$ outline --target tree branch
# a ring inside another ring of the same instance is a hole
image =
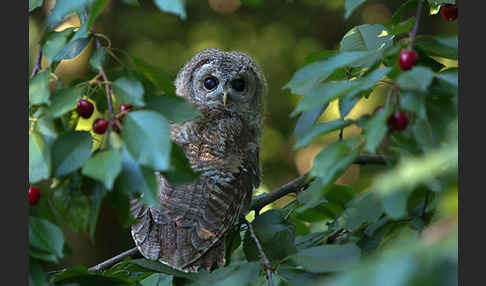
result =
[[[42,48],[39,43],[39,49],[37,54],[35,63],[31,76],[31,78],[35,76],[37,73],[41,71],[41,66],[42,52]]]
[[[106,270],[106,269],[110,268],[117,263],[122,261],[127,257],[132,257],[139,253],[138,249],[139,248],[135,247],[133,248],[128,250],[101,263],[89,268],[89,270],[102,271]]]
[[[410,40],[409,49],[411,50],[415,41],[417,32],[418,32],[419,22],[422,11],[423,1],[425,0],[418,0],[418,3],[414,25],[409,35],[410,35]]]
[[[256,235],[252,226],[250,222],[243,217],[243,220],[247,226],[249,231],[250,231],[250,235],[255,242],[256,245],[265,266],[267,274],[267,278],[269,286],[273,286],[272,273],[270,262],[264,252],[259,240]]]

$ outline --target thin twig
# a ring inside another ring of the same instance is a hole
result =
[[[111,99],[111,88],[110,83],[102,65],[100,65],[99,68],[99,74],[102,76],[105,87],[105,90],[107,102],[109,116],[108,133],[111,132],[112,128],[112,120],[114,116],[113,111],[113,109]],[[97,49],[100,49],[102,47],[100,41],[95,35],[94,39],[95,43]]]
[[[138,249],[139,248],[135,247],[133,248],[128,250],[101,263],[89,268],[89,270],[102,271],[107,269],[111,267],[117,263],[122,261],[127,257],[132,257],[139,253]]]
[[[250,231],[250,235],[255,242],[256,245],[265,266],[267,274],[267,278],[269,286],[273,286],[272,273],[271,266],[270,262],[264,252],[259,240],[256,235],[252,226],[250,222],[243,217],[243,220],[247,226],[249,231]]]
[[[37,54],[35,64],[32,72],[31,77],[34,77],[37,73],[41,71],[41,66],[42,52],[42,48],[39,44],[39,49]]]
[[[418,3],[414,25],[409,35],[410,35],[410,38],[409,49],[412,49],[413,47],[414,42],[416,38],[416,35],[418,31],[420,17],[422,12],[423,0],[419,0]]]

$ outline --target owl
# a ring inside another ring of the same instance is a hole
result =
[[[131,201],[131,212],[138,221],[131,228],[132,236],[138,249],[145,258],[158,261],[171,267],[186,272],[196,272],[203,268],[209,271],[224,266],[226,249],[225,240],[231,233],[244,209],[250,205],[253,190],[259,186],[260,180],[259,155],[263,123],[264,99],[267,90],[266,81],[259,67],[248,55],[237,51],[227,52],[210,48],[197,53],[179,72],[175,81],[176,93],[194,105],[204,116],[180,123],[170,123],[171,138],[184,152],[193,170],[201,174],[199,178],[190,183],[174,186],[170,184],[160,175],[158,195],[161,208],[146,207],[138,200]]]

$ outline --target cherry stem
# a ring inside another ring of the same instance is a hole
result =
[[[109,115],[107,135],[111,132],[112,128],[111,124],[112,122],[113,117],[114,117],[112,104],[111,99],[111,88],[110,83],[104,69],[102,65],[100,63],[99,69],[99,73],[103,79],[103,82],[105,86],[105,90],[107,101],[108,111]],[[99,37],[103,37],[107,41],[110,46],[112,44],[111,43],[107,37],[103,35],[95,33],[94,27],[91,27],[91,33],[95,36],[93,36],[96,48],[96,49],[100,49],[103,47],[99,41]],[[85,18],[88,18],[88,13],[86,9],[84,9],[83,12]]]
[[[36,58],[35,66],[34,67],[31,76],[31,78],[35,76],[37,73],[41,71],[41,66],[42,52],[42,48],[39,43],[39,49]]]
[[[409,49],[412,50],[416,37],[417,32],[418,30],[420,17],[422,12],[423,0],[418,0],[418,3],[414,25],[409,35],[410,35],[410,38]]]
[[[267,274],[267,278],[269,286],[273,286],[272,274],[271,265],[269,260],[263,250],[263,248],[259,240],[256,235],[252,226],[250,222],[243,217],[242,219],[247,226],[249,231],[250,231],[250,235],[255,242],[256,245],[260,255],[264,263],[266,270]]]

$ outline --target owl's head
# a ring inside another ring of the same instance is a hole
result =
[[[248,120],[252,120],[252,117],[261,117],[263,112],[264,97],[266,93],[266,81],[260,69],[252,59],[247,55],[238,51],[227,52],[211,48],[202,51],[195,55],[184,67],[179,73],[175,82],[177,94],[185,98],[196,106],[203,114],[217,110],[224,110],[236,113]]]

